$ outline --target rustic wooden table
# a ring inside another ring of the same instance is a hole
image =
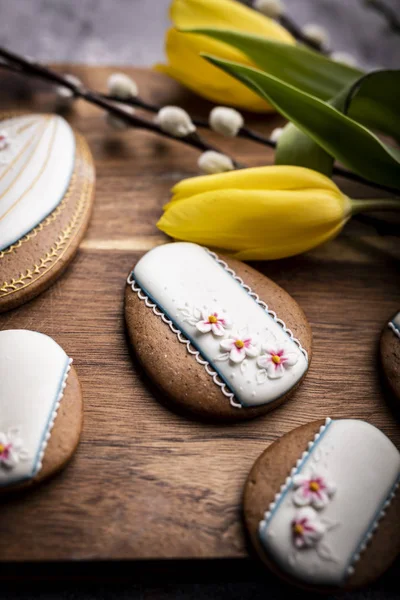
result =
[[[28,493],[0,501],[0,561],[62,561],[135,559],[241,559],[247,556],[240,515],[241,493],[246,476],[255,459],[267,445],[301,423],[328,416],[363,418],[381,428],[396,444],[400,445],[400,427],[381,384],[377,357],[378,337],[389,316],[400,307],[399,238],[378,236],[372,228],[358,224],[350,225],[338,239],[305,256],[253,265],[285,288],[304,308],[314,332],[314,355],[309,375],[292,400],[263,418],[238,425],[216,426],[194,422],[167,410],[155,399],[153,388],[131,356],[124,329],[123,298],[127,273],[143,252],[167,240],[154,225],[174,183],[196,173],[196,152],[143,131],[112,132],[99,110],[79,100],[66,118],[87,138],[97,166],[97,192],[91,224],[77,256],[62,278],[49,290],[25,306],[0,316],[0,328],[33,328],[54,337],[72,357],[83,386],[85,402],[85,422],[82,442],[70,466],[57,478]],[[54,95],[49,88],[26,83],[11,75],[2,75],[0,109],[55,111]],[[208,106],[163,77],[144,70],[126,69],[138,82],[146,99],[159,103],[178,103],[205,116]],[[210,134],[210,138],[250,165],[272,163],[272,151],[247,142],[219,139]],[[64,66],[58,67],[75,74],[91,87],[102,89],[112,69]],[[249,117],[249,123],[266,132],[280,123],[277,116]],[[346,190],[356,196],[369,192],[353,185]]]

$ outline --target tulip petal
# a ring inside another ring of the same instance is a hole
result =
[[[336,189],[335,193],[328,189],[300,190],[294,191],[218,189],[202,193],[168,205],[166,211],[157,224],[159,228],[174,238],[233,251],[242,258],[280,258],[307,251],[338,234],[349,216],[349,200]]]
[[[171,5],[170,12],[170,18],[178,28],[206,27],[232,29],[262,35],[283,42],[294,43],[293,37],[280,25],[275,21],[235,1],[229,0],[174,0]]]
[[[175,79],[196,93],[213,101],[223,104],[230,104],[250,110],[264,112],[273,110],[266,101],[262,99],[244,85],[212,65],[199,55],[204,51],[223,57],[238,61],[243,64],[253,65],[244,55],[235,49],[222,43],[203,36],[183,33],[171,28],[166,35],[166,52],[168,59],[168,65],[156,65],[155,69],[166,74]]]
[[[183,180],[174,186],[172,190],[173,195],[172,202],[187,197],[211,190],[221,190],[229,188],[248,190],[301,190],[328,189],[338,193],[338,189],[334,182],[324,175],[311,169],[293,166],[276,165],[272,166],[250,168],[237,170],[222,174],[210,175],[194,177]]]

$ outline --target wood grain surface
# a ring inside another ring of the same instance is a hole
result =
[[[97,190],[92,221],[77,257],[56,284],[25,306],[0,316],[0,328],[31,328],[53,336],[72,358],[82,385],[85,405],[83,438],[74,459],[63,473],[36,489],[0,502],[0,559],[4,561],[38,560],[203,558],[239,558],[247,555],[241,520],[241,498],[245,479],[255,459],[270,443],[297,426],[326,416],[363,418],[381,428],[396,444],[400,444],[400,427],[380,379],[377,355],[379,335],[387,320],[400,306],[399,239],[378,237],[372,229],[358,224],[349,226],[339,239],[309,254],[291,259],[253,265],[286,289],[303,307],[314,331],[314,353],[310,372],[292,400],[259,420],[235,425],[213,426],[189,420],[171,412],[154,399],[152,386],[131,356],[124,328],[123,301],[127,273],[143,252],[167,239],[154,226],[173,183],[196,173],[197,152],[141,131],[115,133],[107,128],[101,111],[79,101],[67,118],[89,141],[97,169]],[[0,109],[55,110],[54,94],[46,87],[34,87],[7,74],[0,80]],[[209,107],[158,75],[131,69],[146,99],[190,106],[192,113],[204,115]],[[241,161],[252,165],[272,162],[271,152],[247,142],[230,140],[221,144]],[[92,87],[102,88],[111,69],[64,67]],[[249,117],[249,123],[266,132],[279,124],[277,117]],[[365,189],[345,188],[354,195],[365,195]]]

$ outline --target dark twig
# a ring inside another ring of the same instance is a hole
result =
[[[295,39],[301,42],[306,45],[312,49],[322,53],[323,54],[329,55],[329,51],[321,46],[318,42],[310,39],[305,35],[301,29],[290,17],[284,14],[279,17],[279,21],[281,25],[291,33]]]
[[[129,126],[147,130],[172,140],[178,141],[202,151],[211,150],[219,152],[221,151],[209,144],[196,133],[182,138],[178,138],[162,130],[159,125],[152,121],[148,121],[134,114],[127,113],[112,101],[105,99],[102,95],[90,90],[81,84],[77,84],[53,70],[38,63],[30,61],[4,48],[0,47],[0,57],[4,60],[12,67],[16,67],[18,72],[22,74],[29,74],[52,83],[69,89],[75,97],[84,99],[89,102],[105,110],[123,121]],[[241,167],[240,164],[232,159],[235,167]]]
[[[156,114],[160,108],[137,97],[133,97],[129,99],[121,99],[114,96],[110,96],[92,91],[82,85],[78,85],[64,76],[38,63],[30,61],[18,55],[0,47],[0,57],[9,62],[0,62],[0,68],[4,67],[20,74],[27,74],[69,89],[76,96],[84,99],[96,105],[119,118],[131,126],[152,131],[169,139],[181,142],[202,151],[212,150],[221,152],[204,140],[197,132],[182,138],[178,138],[164,131],[154,121],[148,121],[136,115],[127,113],[117,105],[124,104],[145,109]],[[333,170],[333,174],[391,193],[398,193],[398,190],[382,185],[374,183],[344,168],[335,166]],[[238,136],[272,148],[276,148],[276,142],[244,126],[239,132]],[[196,126],[204,128],[210,128],[206,120],[194,119],[193,121]],[[232,159],[236,169],[245,166]]]

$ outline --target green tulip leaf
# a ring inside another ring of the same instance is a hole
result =
[[[351,116],[356,112],[368,112],[372,114],[378,114],[383,111],[385,112],[385,123],[387,126],[385,132],[399,139],[400,108],[398,92],[396,91],[400,89],[400,70],[376,70],[362,76],[356,81],[346,87],[329,102],[336,108],[342,112]],[[379,123],[375,122],[371,122],[371,127],[379,130]]]
[[[243,83],[271,104],[286,118],[312,139],[328,153],[353,171],[369,180],[383,185],[400,189],[400,150],[386,144],[364,126],[343,114],[333,106],[278,79],[257,69],[207,55],[203,55],[210,62]]]
[[[364,74],[362,70],[337,62],[300,44],[294,45],[287,44],[263,37],[237,31],[221,29],[203,28],[199,29],[181,30],[189,33],[205,35],[234,47],[243,53],[263,71],[311,95],[324,100],[329,100],[359,81]],[[377,87],[372,81],[368,85],[364,84],[358,92],[349,112],[350,117],[372,128],[400,139],[400,119],[393,119],[393,110],[395,102],[395,96],[390,79],[385,77],[385,83],[384,88]]]
[[[387,113],[388,122],[397,123],[400,117],[397,97],[393,90],[400,89],[400,70],[380,70],[362,76],[357,81],[346,87],[336,96],[328,102],[342,113],[348,114],[355,102],[362,100],[362,102],[369,102],[372,111],[377,105],[384,106]],[[334,159],[311,138],[290,122],[285,127],[277,145],[275,160],[275,164],[288,164],[307,167],[321,172],[331,177]]]

